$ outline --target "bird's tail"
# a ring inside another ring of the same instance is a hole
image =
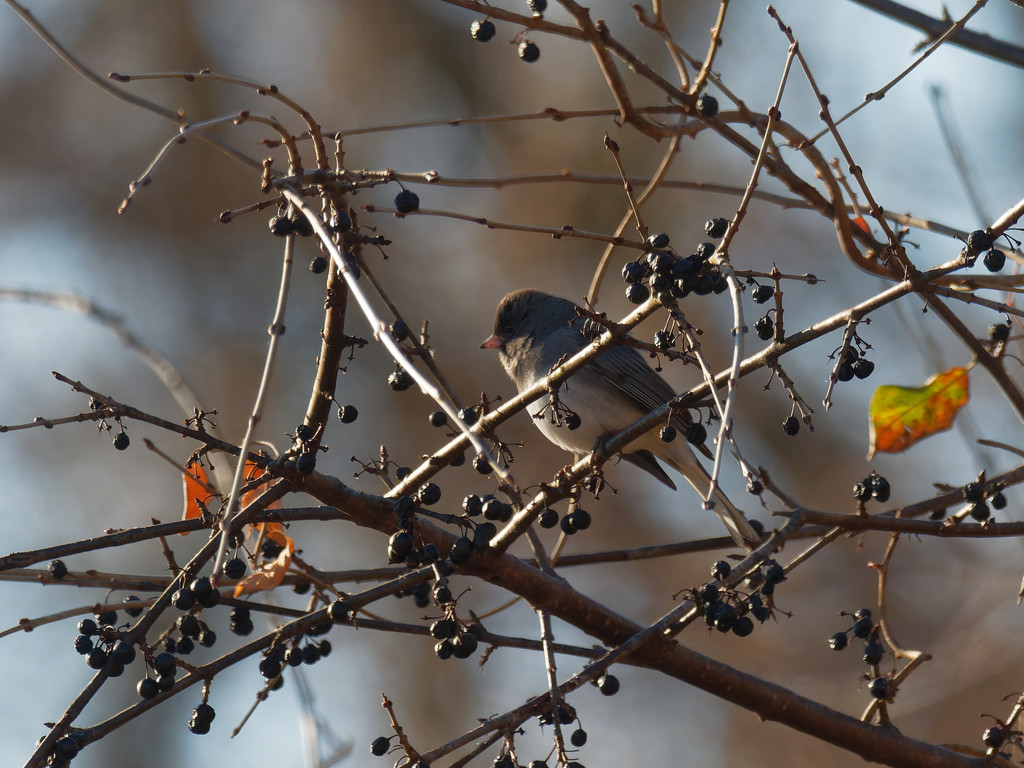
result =
[[[714,505],[714,511],[722,521],[738,546],[747,547],[751,544],[756,544],[760,541],[760,537],[746,519],[742,512],[736,508],[720,488],[716,487],[713,497]],[[706,496],[711,483],[711,477],[703,467],[695,460],[677,467],[673,461],[673,466],[684,476],[689,483],[702,497]]]

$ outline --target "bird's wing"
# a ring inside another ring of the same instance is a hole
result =
[[[618,389],[633,402],[643,414],[654,410],[675,397],[676,393],[670,385],[646,363],[640,353],[630,346],[616,346],[605,352],[587,366],[590,371]],[[672,421],[684,430],[692,421],[687,411],[677,411]],[[703,445],[697,449],[705,456],[710,458],[710,451]]]

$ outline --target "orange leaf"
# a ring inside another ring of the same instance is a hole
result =
[[[285,546],[290,539],[284,532],[285,529],[283,524],[279,522],[270,522],[266,523],[257,523],[254,526],[257,531],[263,531],[265,538],[270,539],[280,546]]]
[[[259,591],[271,590],[280,585],[291,564],[294,551],[294,543],[290,538],[285,536],[285,545],[281,552],[274,560],[264,564],[260,569],[250,574],[235,584],[234,597]]]
[[[196,463],[183,472],[184,506],[182,520],[188,520],[202,517],[202,510],[199,504],[199,499],[203,501],[216,493],[202,464]],[[178,535],[187,535],[186,531]]]
[[[928,436],[950,428],[957,413],[969,400],[969,368],[957,367],[933,376],[924,386],[914,388],[885,385],[876,390],[870,406],[869,461],[876,452],[899,453]]]
[[[852,219],[853,224],[859,228],[863,231],[869,234],[871,233],[869,224],[863,216],[858,216]]]
[[[245,482],[248,483],[259,479],[266,474],[266,469],[259,466],[251,461],[247,461],[245,471]],[[245,507],[258,497],[266,490],[266,486],[262,484],[259,488],[245,492],[240,499],[241,507]],[[280,508],[282,503],[280,499],[268,505],[268,509]]]

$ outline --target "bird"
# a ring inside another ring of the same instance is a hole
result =
[[[542,400],[527,407],[535,425],[550,442],[579,456],[591,452],[602,439],[621,430],[676,396],[674,389],[645,362],[641,354],[632,346],[618,345],[608,349],[567,379],[557,394],[560,413],[551,413],[549,402]],[[579,313],[574,302],[530,288],[513,291],[501,299],[496,312],[493,334],[481,344],[481,349],[497,349],[500,363],[520,393],[594,341],[599,335]],[[712,481],[685,440],[663,441],[651,431],[633,441],[621,458],[644,469],[675,490],[676,486],[657,460],[661,459],[681,474],[703,498]],[[714,509],[739,547],[758,542],[760,538],[745,517],[716,486],[714,497]],[[671,421],[685,430],[689,418],[683,414],[674,414]]]

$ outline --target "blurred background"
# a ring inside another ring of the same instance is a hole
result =
[[[120,315],[129,328],[174,363],[229,441],[240,442],[262,370],[281,271],[281,243],[267,231],[268,211],[218,223],[219,212],[260,201],[259,173],[194,140],[175,148],[123,216],[116,211],[130,184],[176,130],[173,123],[112,97],[73,73],[8,7],[0,10],[0,205],[7,213],[0,242],[0,289],[75,292]],[[212,70],[275,85],[311,112],[327,132],[433,120],[613,106],[591,51],[579,43],[531,32],[542,58],[526,65],[511,44],[519,29],[498,21],[496,39],[481,45],[468,35],[474,13],[439,2],[178,2],[147,4],[84,0],[74,7],[48,0],[28,4],[38,21],[97,74]],[[1021,425],[982,371],[972,374],[973,399],[953,429],[903,454],[866,461],[868,400],[879,383],[915,384],[970,357],[942,324],[912,299],[878,311],[860,331],[878,368],[871,380],[839,384],[827,415],[820,406],[839,332],[785,357],[785,368],[816,413],[813,427],[790,439],[780,430],[791,404],[778,383],[761,372],[742,381],[735,430],[744,454],[804,505],[852,512],[851,486],[874,468],[891,480],[894,505],[928,498],[935,482],[957,485],[1016,466],[1013,455],[976,446],[978,436],[1020,445]],[[1022,197],[1024,72],[946,45],[889,94],[842,125],[843,135],[881,205],[968,231],[991,222]],[[1016,597],[1023,566],[1019,541],[903,541],[891,572],[890,617],[900,642],[935,657],[903,686],[890,712],[904,734],[981,747],[982,712],[1005,716],[1024,675]],[[363,213],[359,221],[391,240],[386,261],[368,252],[372,269],[413,326],[427,320],[437,361],[466,403],[514,392],[493,354],[479,349],[501,295],[527,285],[578,300],[585,294],[602,248],[596,242],[490,229],[446,218]],[[324,753],[351,743],[351,765],[392,764],[369,754],[369,741],[390,731],[379,697],[387,691],[412,742],[425,752],[546,688],[543,661],[527,651],[497,650],[486,664],[437,660],[426,638],[335,629],[334,656],[304,671],[324,723]],[[145,436],[181,462],[195,446],[131,421],[132,446],[122,454],[90,423],[2,434],[4,555],[180,516],[181,478],[141,442]],[[647,671],[616,668],[623,692],[608,699],[589,686],[573,698],[591,740],[577,758],[589,768],[638,763],[734,766],[773,756],[776,766],[860,765],[860,759]],[[838,612],[875,604],[876,577],[866,564],[883,556],[884,536],[842,539],[796,572],[776,595],[783,614],[744,640],[691,627],[680,642],[855,716],[869,702],[858,648],[834,654],[826,638],[850,625]],[[615,137],[630,175],[649,177],[666,149],[605,118],[434,127],[353,135],[345,141],[347,167],[491,179],[570,171],[607,177],[616,174],[602,137]],[[152,414],[176,421],[186,418],[152,372],[100,325],[78,315],[17,302],[0,302],[0,425],[79,414],[88,402],[51,378],[53,369]],[[209,736],[192,736],[185,724],[201,693],[194,688],[81,752],[75,768],[234,763],[300,764],[305,723],[293,683],[269,698],[234,740],[228,738],[263,684],[253,659],[214,679],[211,700],[219,715]],[[755,201],[730,252],[736,268],[816,274],[823,283],[785,283],[786,328],[794,332],[880,291],[884,283],[851,267],[840,254],[831,223],[816,214]],[[775,6],[794,32],[837,116],[907,67],[923,35],[850,2],[778,1]],[[380,481],[352,474],[384,444],[398,464],[413,465],[448,439],[426,421],[434,405],[415,390],[395,394],[384,383],[393,365],[372,345],[348,363],[337,394],[362,414],[351,426],[331,421],[318,468],[368,491],[383,491]],[[0,753],[17,765],[93,674],[73,650],[74,620],[1,638],[9,702],[0,729]],[[486,189],[414,184],[423,208],[513,223],[611,233],[626,208],[619,186],[555,182]],[[673,494],[626,464],[607,470],[616,492],[586,503],[595,525],[566,548],[573,554],[721,534],[689,489]],[[280,357],[259,438],[284,446],[306,409],[320,341],[324,280],[304,269],[317,250],[300,240]],[[673,594],[706,581],[711,554],[566,571],[574,585],[640,622],[652,622],[674,605]],[[730,8],[715,69],[752,110],[764,112],[775,97],[788,43],[761,7],[743,3]],[[247,109],[300,125],[281,105],[237,86],[176,81],[133,82],[124,89],[200,121]],[[665,188],[645,210],[646,223],[683,251],[703,240],[706,219],[733,214],[739,197]],[[382,566],[386,560],[384,539],[343,524],[308,523],[289,531],[306,560],[325,570]],[[669,179],[743,187],[752,166],[728,144],[706,131],[684,142]],[[0,626],[104,600],[105,591],[0,582]],[[504,440],[523,443],[512,469],[522,487],[543,481],[571,458],[543,441],[522,414],[498,430]],[[671,80],[674,71],[657,36],[639,26],[626,3],[598,0],[591,7],[618,38]],[[688,299],[684,309],[714,364],[729,362],[731,310],[725,296]],[[69,568],[163,575],[158,543],[69,557]],[[676,42],[702,58],[719,3],[665,4]],[[942,141],[930,93],[937,86],[979,189],[985,217],[974,213]],[[1024,12],[1003,0],[993,0],[969,27],[1018,44],[1024,41]],[[810,136],[819,130],[816,103],[796,70],[782,102],[783,117]],[[136,701],[134,668],[90,704],[79,722],[93,724]],[[922,269],[953,259],[961,245],[951,238],[913,230],[911,256]],[[443,507],[492,487],[468,466],[442,475]],[[537,637],[539,624],[528,606],[518,605],[488,621],[491,631]],[[619,318],[628,310],[617,271],[631,253],[617,253],[598,307]],[[726,491],[753,517],[772,523],[732,464],[721,477]],[[260,160],[266,131],[249,124],[217,135]],[[521,762],[546,756],[551,735],[531,721],[517,744]],[[503,601],[502,592],[475,583],[460,605],[482,613]],[[956,304],[979,337],[1002,316]],[[390,207],[396,184],[361,193],[352,204]],[[376,606],[398,621],[423,620],[409,599]],[[224,614],[218,647],[194,654],[203,663],[234,647]],[[637,103],[661,104],[657,93],[626,75]],[[195,535],[171,542],[183,562],[203,541]],[[1021,493],[1011,487],[1003,519],[1020,520]],[[692,367],[665,371],[679,388],[695,383]],[[556,622],[557,640],[590,645],[579,632]],[[352,312],[348,332],[369,337],[367,323]],[[939,18],[943,4],[920,1],[909,4]],[[565,658],[559,672],[569,676],[580,662]],[[948,7],[956,18],[971,6],[959,0]],[[818,144],[828,158],[838,153],[827,138]],[[545,18],[570,24],[559,7]],[[763,174],[762,190],[782,190]],[[502,4],[525,14],[525,1]]]

